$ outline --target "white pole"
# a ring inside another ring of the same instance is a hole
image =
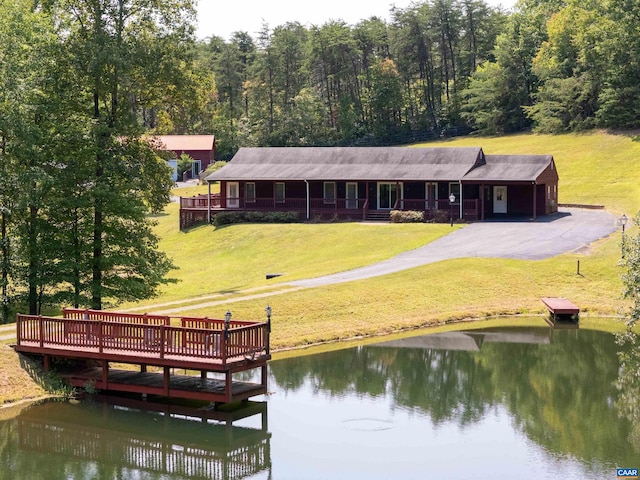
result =
[[[208,208],[208,224],[212,223],[211,222],[211,184],[208,180],[207,182],[208,188],[208,202],[207,200]]]
[[[461,221],[463,218],[463,187],[462,182],[463,181],[459,180],[460,190],[460,204],[459,209],[460,213],[459,213]]]

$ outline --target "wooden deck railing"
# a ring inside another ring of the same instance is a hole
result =
[[[62,313],[64,319],[92,320],[118,322],[146,324],[161,325],[170,325],[170,317],[162,315],[122,313],[87,309],[77,309],[65,308]]]
[[[220,194],[211,194],[210,196],[206,194],[195,195],[197,196],[187,197],[180,197],[180,209],[207,209],[210,203],[211,208],[219,208],[221,203],[221,199]]]
[[[107,312],[78,310],[66,312],[67,317],[75,317],[82,313],[83,318],[58,318],[17,314],[17,345],[31,345],[62,350],[85,350],[102,354],[107,351],[112,354],[139,354],[156,358],[179,357],[221,360],[223,364],[238,357],[254,359],[269,353],[269,323],[231,321],[226,329],[224,320],[211,319],[183,318],[178,326],[171,325],[161,316],[118,314]],[[84,319],[84,314],[94,319]]]

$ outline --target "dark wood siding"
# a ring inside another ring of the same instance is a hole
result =
[[[547,194],[546,189],[547,191],[547,185],[542,185],[538,184],[540,185],[536,185],[536,215],[540,216],[547,214]]]
[[[479,193],[480,189],[480,185],[463,185],[463,197],[465,200],[474,199],[480,199]]]
[[[558,175],[557,170],[555,167],[555,162],[552,161],[550,164],[538,178],[537,183],[545,188],[541,190],[538,190],[537,207],[537,214],[541,215],[553,213],[557,212],[558,200]]]
[[[405,182],[404,185],[404,199],[425,199],[425,182]]]
[[[274,193],[273,182],[261,181],[256,182],[256,197],[261,198],[272,198]]]

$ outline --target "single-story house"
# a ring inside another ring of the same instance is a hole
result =
[[[155,137],[161,145],[162,149],[171,153],[173,158],[169,160],[169,164],[174,170],[174,181],[178,181],[177,174],[177,159],[183,154],[189,155],[193,160],[191,169],[188,173],[188,178],[196,178],[200,172],[206,169],[214,160],[216,144],[214,135],[160,135]]]
[[[206,207],[209,221],[217,212],[239,210],[298,211],[307,219],[320,215],[359,219],[388,219],[390,210],[414,210],[424,212],[425,218],[464,219],[470,221],[517,216],[532,218],[556,212],[558,201],[558,175],[552,155],[486,155],[480,147],[428,148],[384,147],[269,147],[265,148],[241,148],[227,165],[207,177],[207,182],[220,182],[220,196],[209,195],[205,204],[200,199],[200,208]],[[181,207],[188,209],[190,204],[186,201]]]

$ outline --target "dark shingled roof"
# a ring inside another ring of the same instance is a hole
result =
[[[479,181],[535,181],[553,159],[550,155],[503,155],[485,156],[480,147],[456,147],[418,148],[396,147],[266,147],[262,148],[241,148],[227,165],[207,177],[208,181],[230,180],[239,181],[271,180],[276,181],[299,180],[328,180],[415,181],[419,180],[450,181],[466,180]]]
[[[464,148],[424,148],[384,147],[270,147],[268,148],[241,148],[226,166],[206,178],[210,181],[225,180],[383,180],[457,180],[463,177],[473,166],[482,154],[480,147]]]
[[[553,160],[552,155],[485,155],[486,164],[476,168],[464,176],[463,181],[479,181],[484,180],[489,181],[534,181],[540,176]]]

